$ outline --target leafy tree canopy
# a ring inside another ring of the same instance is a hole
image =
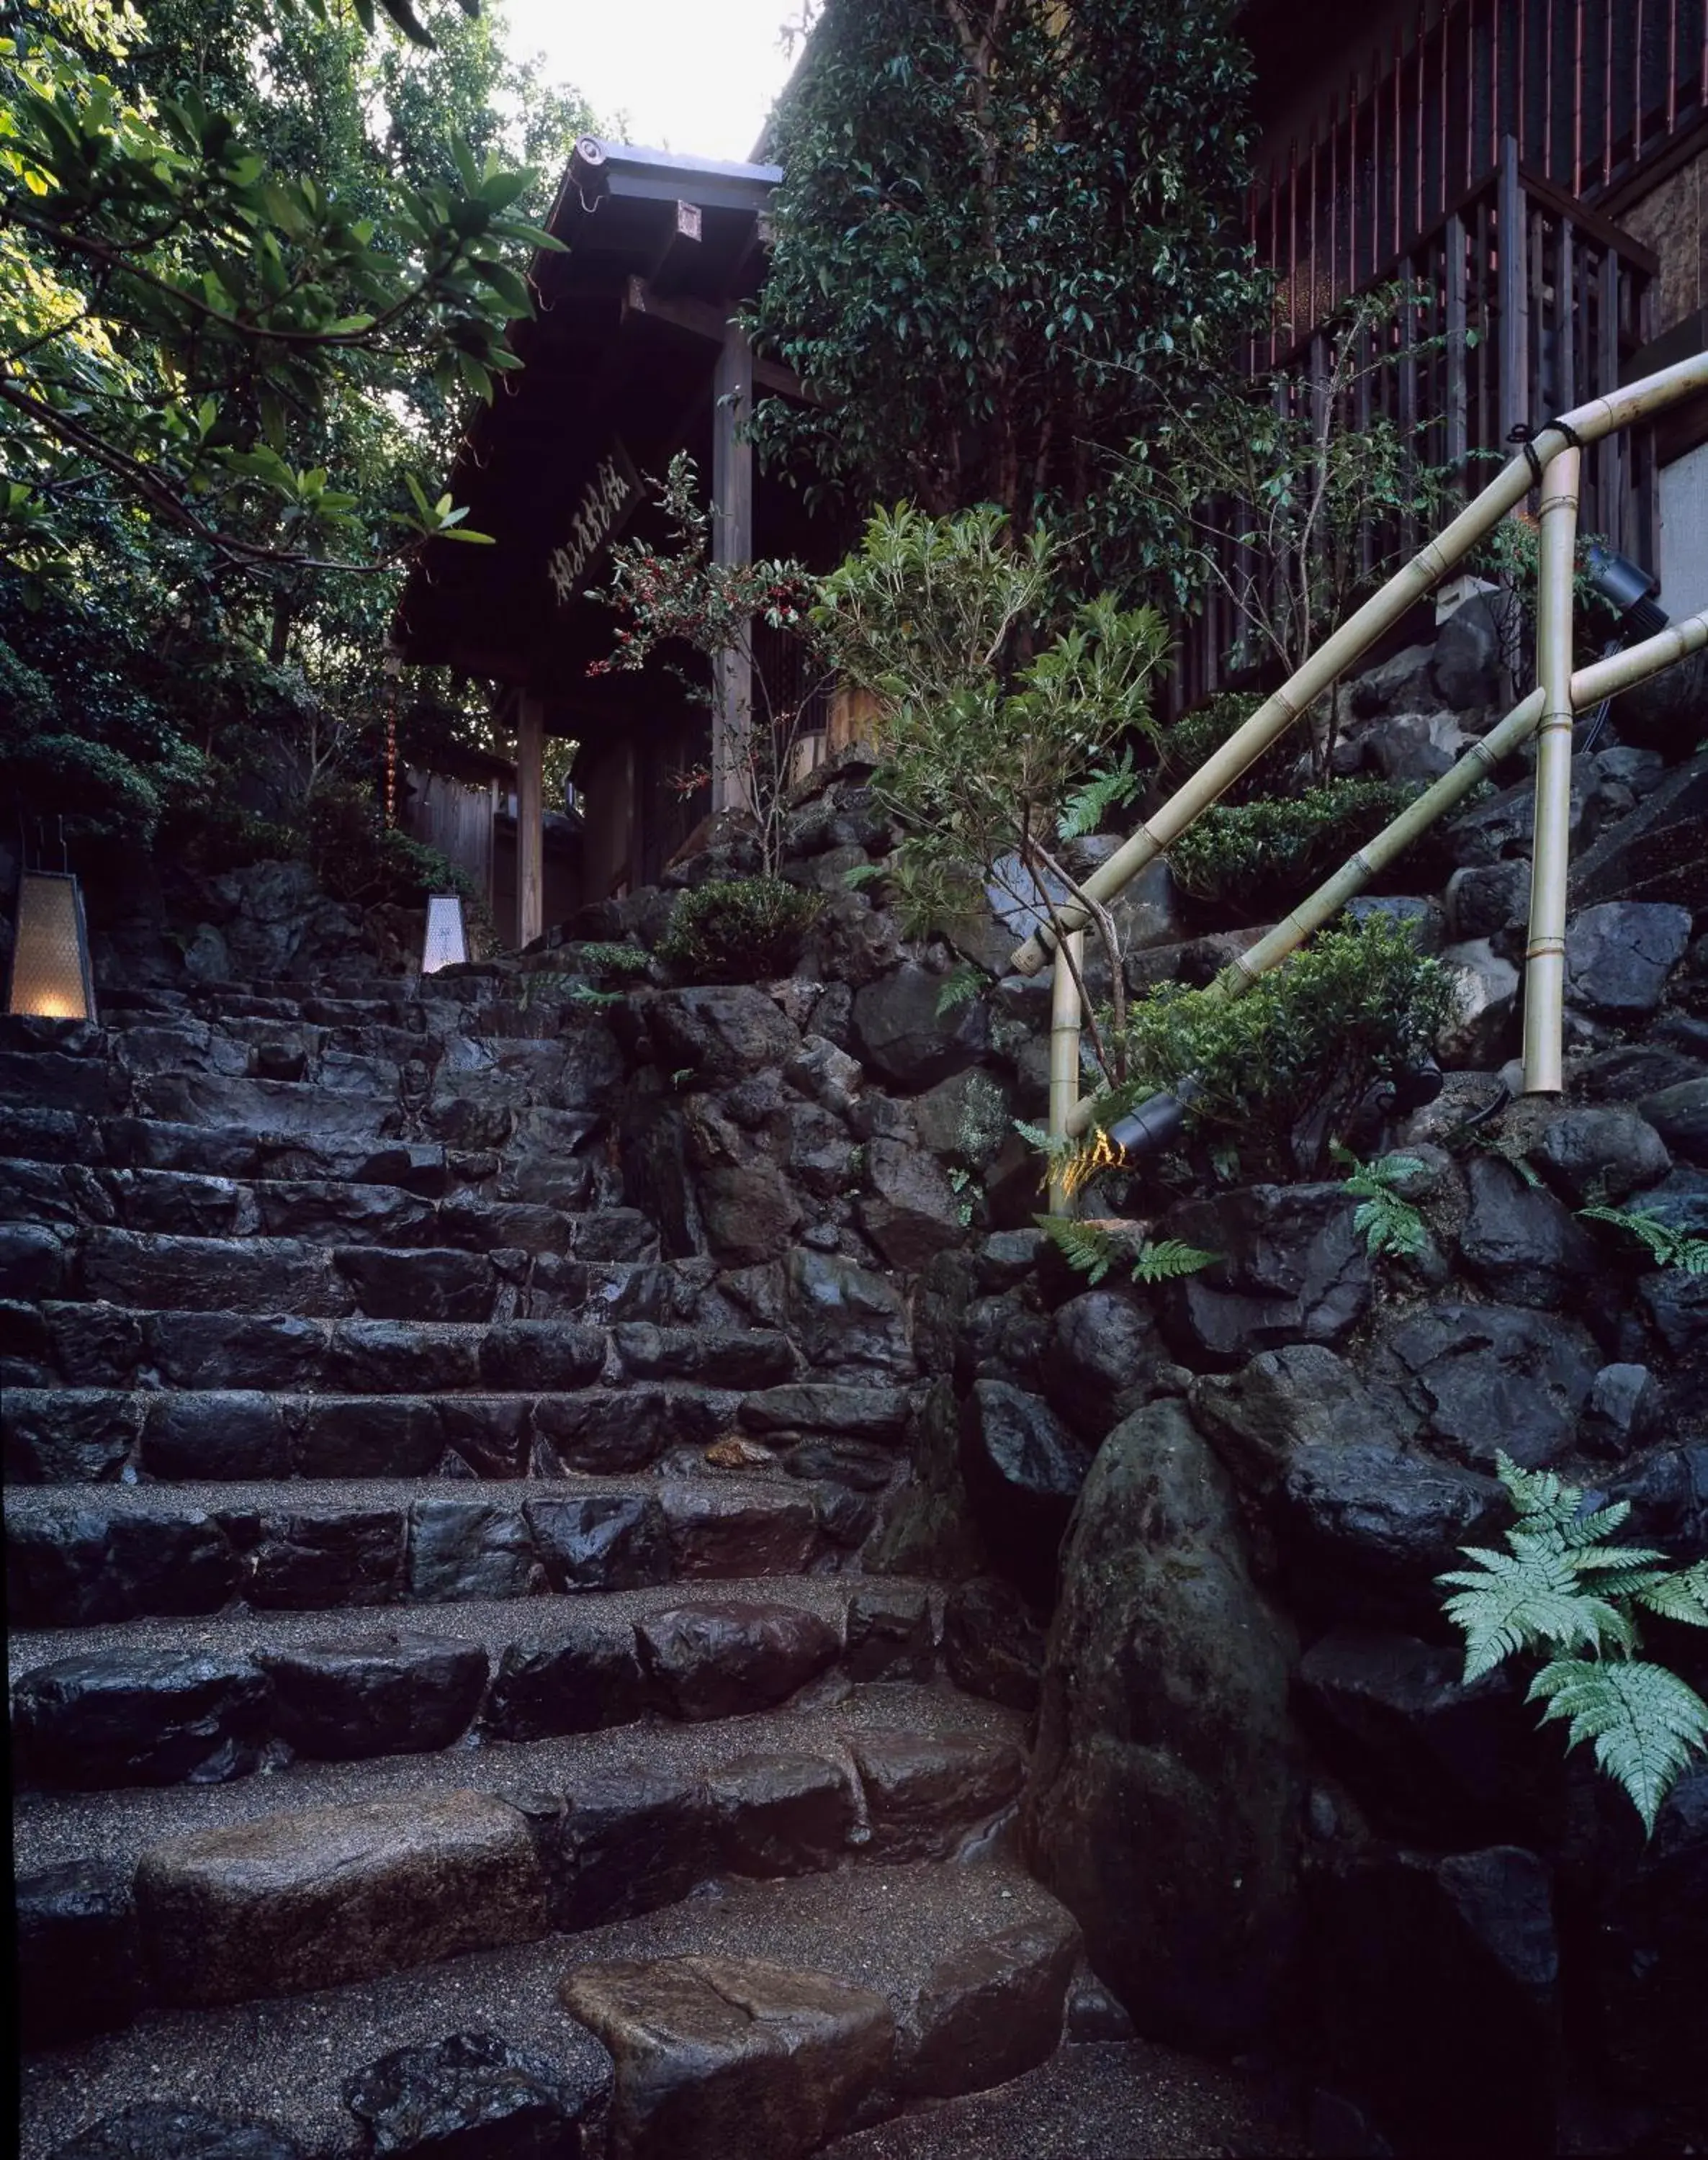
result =
[[[822,402],[806,410],[762,406],[756,432],[765,450],[866,500],[910,500],[937,515],[990,501],[1023,537],[1041,517],[1074,544],[1090,584],[1126,571],[1144,507],[1128,502],[1117,520],[1108,501],[1112,464],[1158,402],[1223,361],[1261,298],[1238,223],[1247,60],[1230,34],[1227,0],[828,0],[802,76],[780,111],[771,148],[787,173],[774,203],[771,267],[752,321],[759,340],[816,388]]]

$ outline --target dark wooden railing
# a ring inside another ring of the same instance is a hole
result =
[[[1420,465],[1447,470],[1453,486],[1472,493],[1513,451],[1512,433],[1618,386],[1623,365],[1646,338],[1653,257],[1608,221],[1524,167],[1516,138],[1498,143],[1494,166],[1401,250],[1373,259],[1357,290],[1393,283],[1415,294],[1394,319],[1373,328],[1337,419],[1354,428],[1385,417],[1414,444]],[[1607,438],[1586,457],[1581,527],[1643,562],[1654,559],[1653,454],[1645,430]],[[1242,646],[1241,623],[1225,592],[1216,592],[1182,636],[1172,704],[1182,710],[1263,657]],[[1259,348],[1254,370],[1275,375],[1276,396],[1286,411],[1319,412],[1330,370],[1327,333],[1320,327],[1301,338]],[[1363,536],[1363,565],[1373,584],[1426,535],[1399,521]],[[1238,579],[1284,575],[1285,566],[1238,558],[1230,544],[1224,565]],[[1293,313],[1317,324],[1326,315],[1300,307]],[[1233,530],[1238,519],[1213,521]]]

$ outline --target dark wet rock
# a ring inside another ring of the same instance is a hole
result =
[[[856,1054],[882,1077],[908,1091],[927,1088],[975,1063],[984,1046],[987,1022],[981,1002],[963,1003],[942,1015],[937,1011],[943,979],[910,963],[858,990],[854,1002],[853,1026]]]
[[[138,1308],[195,1310],[207,1312],[286,1312],[305,1317],[340,1316],[351,1310],[351,1295],[325,1251],[288,1240],[252,1238],[233,1241],[153,1236],[104,1228],[87,1233],[82,1259],[82,1285],[85,1295]]]
[[[293,1467],[299,1476],[320,1478],[408,1477],[428,1475],[439,1457],[444,1442],[437,1404],[429,1398],[400,1395],[313,1398],[305,1406],[293,1446]]]
[[[299,1754],[324,1760],[346,1760],[397,1753],[432,1752],[453,1745],[470,1726],[485,1689],[489,1662],[482,1645],[423,1633],[399,1631],[345,1643],[331,1641],[259,1653],[257,1660],[271,1677],[274,1693],[274,1721],[278,1732]]]
[[[1436,1037],[1436,1054],[1447,1063],[1469,1068],[1486,1068],[1498,1065],[1513,1041],[1521,982],[1519,968],[1487,939],[1471,938],[1445,948],[1439,958],[1453,981],[1453,1001],[1448,1021]]]
[[[922,1586],[875,1581],[860,1585],[851,1596],[847,1615],[844,1668],[852,1680],[929,1680],[934,1667],[933,1632],[929,1597]]]
[[[847,1773],[837,1763],[810,1754],[778,1752],[747,1755],[715,1768],[708,1778],[707,1795],[720,1866],[738,1875],[768,1878],[815,1872],[835,1867],[849,1849],[857,1821],[854,1795]]]
[[[731,1601],[698,1602],[648,1614],[636,1623],[636,1642],[656,1698],[675,1717],[697,1721],[755,1711],[784,1701],[833,1662],[842,1649],[838,1632],[818,1614],[784,1605]]]
[[[664,1070],[691,1067],[701,1085],[716,1087],[733,1084],[770,1067],[784,1066],[799,1046],[799,1036],[774,1001],[762,991],[748,985],[683,989],[659,994],[645,1000],[649,1025]]]
[[[577,1773],[565,1801],[543,1801],[532,1818],[534,1835],[550,1887],[552,1926],[569,1933],[643,1913],[674,1903],[713,1874],[717,1863],[717,1841],[704,1789],[685,1773],[637,1760]]]
[[[954,1851],[969,1833],[991,1819],[1019,1793],[1025,1774],[1024,1758],[1013,1744],[968,1736],[879,1732],[851,1737],[849,1746],[864,1791],[870,1827],[872,1855],[892,1861],[944,1858]]]
[[[1708,1341],[1708,1280],[1671,1268],[1644,1276],[1638,1285],[1637,1306],[1669,1353],[1676,1358],[1691,1358]]]
[[[1685,1444],[1653,1450],[1608,1480],[1609,1498],[1630,1502],[1632,1512],[1623,1535],[1641,1543],[1659,1545],[1685,1565],[1708,1556],[1708,1443],[1692,1438]]]
[[[727,1490],[705,1480],[672,1480],[662,1484],[659,1495],[665,1518],[674,1575],[688,1579],[748,1577],[803,1571],[817,1546],[817,1521],[810,1499],[792,1492],[761,1494]]]
[[[1032,1298],[1024,1290],[1011,1290],[998,1295],[971,1299],[961,1313],[953,1345],[953,1369],[958,1384],[965,1390],[981,1379],[1001,1380],[1034,1394],[1044,1391],[1046,1368],[1052,1345],[1053,1325],[1049,1315],[1037,1310]]]
[[[616,2064],[617,2095],[612,2111],[612,2151],[624,2160],[679,2160],[688,2152],[739,2152],[766,2160],[802,2160],[840,2130],[887,2078],[895,2038],[893,2014],[881,1996],[820,1974],[795,1971],[751,1960],[693,1956],[652,1962],[588,1965],[570,1970],[560,1991],[565,2008],[610,2048]]]
[[[1534,1816],[1539,1776],[1547,1759],[1511,1675],[1498,1672],[1466,1686],[1461,1650],[1403,1635],[1347,1628],[1333,1629],[1311,1647],[1300,1664],[1296,1682],[1300,1713],[1331,1763],[1378,1821],[1401,1834],[1437,1839],[1509,1835],[1525,1828]]]
[[[396,1506],[273,1512],[261,1518],[246,1592],[252,1604],[264,1609],[313,1610],[348,1605],[377,1605],[392,1602],[402,1589],[407,1517]]]
[[[898,1475],[896,1458],[889,1450],[840,1436],[822,1436],[802,1440],[786,1450],[782,1460],[790,1475],[805,1481],[828,1481],[844,1485],[858,1492],[875,1493],[883,1491]]]
[[[143,1403],[128,1393],[89,1393],[7,1384],[0,1392],[0,1429],[3,1429],[7,1482],[19,1484],[94,1483],[117,1480],[129,1459],[143,1425]]]
[[[1093,1449],[1060,1420],[1046,1402],[999,1381],[979,1380],[962,1407],[959,1463],[976,1518],[998,1565],[1032,1596],[1046,1599],[1054,1577],[1056,1550],[1091,1463]]]
[[[1603,1459],[1621,1460],[1659,1431],[1663,1414],[1663,1391],[1646,1364],[1614,1362],[1597,1372],[1578,1428],[1578,1446]]]
[[[1708,1077],[1689,1077],[1643,1096],[1637,1106],[1642,1116],[1656,1129],[1664,1143],[1695,1164],[1708,1164]]]
[[[129,2024],[141,2004],[143,1979],[129,1867],[86,1857],[22,1875],[14,1887],[19,2037],[24,2048],[50,2047]]]
[[[831,1199],[850,1189],[857,1179],[857,1160],[854,1143],[844,1119],[831,1109],[812,1103],[791,1102],[782,1105],[767,1119],[767,1137],[780,1168],[790,1183],[821,1198]]]
[[[897,2090],[906,2095],[946,2096],[997,2086],[1050,2059],[1061,2042],[1066,2001],[1080,1950],[1079,1930],[1065,1912],[1019,1924],[951,1955],[936,1965],[905,2011],[897,2039]]]
[[[982,1239],[974,1254],[979,1289],[987,1293],[996,1293],[1020,1285],[1034,1271],[1046,1242],[1043,1233],[1035,1228],[996,1232]]]
[[[475,1477],[487,1479],[517,1478],[525,1473],[528,1463],[532,1431],[530,1406],[525,1399],[502,1396],[442,1399],[437,1405],[439,1433],[446,1448]]]
[[[1612,1018],[1630,1019],[1652,1012],[1660,1002],[1669,972],[1684,954],[1690,937],[1690,910],[1662,904],[1619,901],[1586,908],[1570,917],[1566,928],[1566,999],[1573,1005]]]
[[[150,1400],[141,1457],[143,1468],[153,1477],[179,1481],[270,1480],[288,1475],[289,1440],[280,1402],[273,1396],[253,1390],[205,1394],[169,1393]]]
[[[596,1475],[646,1469],[671,1447],[706,1446],[717,1438],[721,1425],[715,1400],[694,1393],[642,1389],[632,1390],[589,1390],[579,1395],[540,1399],[533,1411],[534,1429],[548,1441],[565,1469]]]
[[[838,1435],[875,1443],[897,1443],[906,1436],[909,1408],[908,1393],[901,1388],[865,1388],[826,1384],[802,1383],[774,1387],[749,1395],[740,1407],[741,1423],[750,1430],[763,1435],[776,1432],[812,1432]]]
[[[1560,1961],[1547,1868],[1532,1851],[1507,1845],[1436,1857],[1376,1851],[1335,1862],[1312,1885],[1313,1942],[1323,1990],[1326,2043],[1339,2079],[1359,2094],[1401,2152],[1530,2157],[1540,2160],[1556,2152],[1561,2060]]]
[[[480,1374],[486,1385],[498,1389],[548,1393],[574,1390],[598,1378],[605,1361],[605,1339],[601,1328],[566,1321],[508,1321],[490,1327],[480,1342]]]
[[[520,1510],[475,1502],[447,1498],[418,1500],[411,1506],[408,1567],[408,1593],[412,1598],[435,1602],[527,1597],[546,1588],[545,1571],[535,1551],[527,1519]]]
[[[1479,801],[1451,818],[1441,830],[1440,843],[1450,860],[1461,866],[1490,865],[1507,857],[1531,854],[1534,831],[1534,782],[1528,777]],[[1568,833],[1574,857],[1591,833],[1594,815],[1591,802],[1596,778],[1587,758],[1573,759],[1568,811]]]
[[[1217,1264],[1167,1285],[1163,1308],[1167,1326],[1186,1358],[1227,1365],[1268,1347],[1300,1342],[1338,1344],[1368,1311],[1374,1286],[1372,1264],[1342,1186],[1331,1183],[1285,1186],[1262,1184],[1183,1203],[1169,1211],[1157,1233],[1220,1255]]]
[[[351,1285],[363,1312],[371,1318],[480,1322],[491,1317],[498,1280],[487,1258],[449,1249],[399,1252],[345,1247],[337,1253],[339,1270]]]
[[[777,1256],[802,1219],[801,1209],[790,1186],[775,1166],[763,1162],[724,1164],[698,1171],[694,1184],[710,1249],[725,1264],[735,1267],[761,1264]]]
[[[978,1170],[991,1160],[1011,1132],[1010,1092],[991,1072],[969,1070],[942,1082],[912,1103],[914,1119],[919,1143],[942,1159]]]
[[[9,1512],[6,1525],[8,1613],[14,1624],[35,1627],[86,1626],[149,1614],[183,1615],[217,1612],[238,1587],[239,1560],[220,1527],[200,1510],[186,1509],[180,1516],[112,1517],[90,1508],[32,1518]]]
[[[445,2160],[574,2160],[590,2151],[610,2103],[615,2069],[608,2053],[591,2035],[572,2025],[558,2036],[552,2059],[522,2050],[490,2030],[455,2033],[429,2045],[402,2048],[383,2056],[345,2081],[345,2103],[370,2131],[374,2154],[444,2155]]]
[[[1530,874],[1529,863],[1519,860],[1456,870],[1447,882],[1445,900],[1450,937],[1456,942],[1493,939],[1527,920]]]
[[[164,2103],[138,2102],[103,2119],[56,2147],[49,2160],[301,2160],[302,2148],[284,2132],[271,2124]]]
[[[859,1379],[885,1381],[911,1378],[912,1368],[903,1301],[897,1288],[887,1277],[844,1258],[796,1248],[787,1254],[784,1278],[784,1306],[809,1363],[817,1368],[842,1370]]]
[[[948,1594],[943,1617],[943,1658],[947,1674],[958,1688],[1023,1711],[1036,1708],[1039,1697],[1045,1652],[1045,1629],[1033,1609],[1011,1585],[998,1577],[978,1577],[956,1586]]]
[[[824,1537],[831,1544],[849,1553],[861,1550],[870,1538],[877,1523],[879,1503],[874,1495],[857,1492],[845,1486],[827,1484],[820,1487],[816,1496],[818,1525]]]
[[[268,1720],[270,1688],[265,1675],[246,1657],[220,1654],[119,1649],[65,1658],[29,1671],[13,1690],[13,1721],[15,1770],[19,1784],[89,1790],[132,1784],[211,1784],[247,1775],[257,1768]]]
[[[1396,1446],[1409,1423],[1402,1405],[1380,1397],[1367,1387],[1353,1367],[1326,1346],[1305,1344],[1263,1352],[1235,1373],[1199,1376],[1190,1388],[1191,1413],[1241,1488],[1266,1496],[1300,1449],[1320,1443],[1347,1444],[1366,1440]]]
[[[911,1449],[912,1475],[908,1483],[885,1501],[881,1525],[864,1560],[870,1573],[922,1575],[952,1582],[988,1570],[990,1562],[973,1521],[958,1462],[958,1413],[954,1389],[945,1381],[931,1388],[916,1423]]]
[[[1243,1563],[1233,1490],[1179,1403],[1163,1401],[1139,1411],[1106,1441],[1084,1488],[1062,1555],[1062,1592],[1050,1634],[1036,1751],[1022,1816],[1026,1847],[1034,1867],[1081,1923],[1092,1964],[1125,2003],[1140,2030],[1179,2045],[1224,2049],[1266,2029],[1277,2014],[1299,1924],[1297,1861],[1300,1752],[1287,1713],[1291,1631],[1253,1588]]]
[[[620,1591],[661,1583],[670,1578],[670,1555],[664,1515],[657,1498],[650,1494],[543,1494],[535,1492],[524,1501],[524,1512],[553,1591]]]
[[[1473,1467],[1489,1470],[1501,1449],[1525,1467],[1540,1467],[1566,1447],[1602,1360],[1583,1328],[1549,1315],[1504,1306],[1477,1306],[1443,1300],[1385,1335],[1370,1366],[1373,1376],[1391,1384],[1422,1423],[1423,1435]]]
[[[20,1308],[33,1314],[49,1343],[48,1359],[59,1379],[69,1388],[127,1388],[133,1384],[145,1355],[145,1330],[143,1316],[120,1307],[97,1303],[49,1305],[42,1308]],[[206,1316],[185,1316],[189,1319],[201,1319]]]
[[[1477,1154],[1466,1166],[1471,1205],[1458,1241],[1467,1270],[1498,1296],[1543,1309],[1557,1309],[1593,1278],[1596,1249],[1586,1231],[1553,1194],[1522,1179],[1512,1166],[1487,1154]]]
[[[937,1254],[960,1243],[964,1234],[957,1197],[943,1171],[932,1156],[902,1141],[880,1139],[871,1141],[866,1150],[866,1175],[873,1191],[861,1197],[858,1207],[861,1228],[890,1266],[909,1272],[921,1270]]]
[[[283,1315],[253,1316],[217,1312],[160,1311],[150,1314],[146,1324],[148,1353],[168,1385],[182,1389],[288,1390],[317,1384],[326,1349],[327,1331],[309,1320]]]
[[[186,2005],[216,2004],[335,1986],[478,1950],[532,1939],[545,1928],[544,1885],[523,1815],[489,1794],[470,1791],[273,1814],[243,1825],[172,1837],[143,1852],[136,1876],[138,1907],[165,1997]]]
[[[768,1331],[715,1328],[663,1328],[641,1322],[624,1322],[613,1330],[615,1347],[626,1370],[641,1379],[691,1379],[709,1386],[734,1389],[761,1389],[788,1378],[795,1368],[794,1353],[786,1336]]]
[[[1672,1166],[1666,1147],[1656,1129],[1633,1111],[1607,1108],[1588,1108],[1568,1111],[1546,1125],[1533,1152],[1539,1168],[1573,1207],[1596,1202],[1620,1202],[1633,1192],[1664,1179]]]
[[[526,1742],[557,1735],[596,1731],[634,1721],[644,1714],[648,1701],[633,1641],[578,1620],[565,1634],[546,1643],[519,1643],[507,1646],[502,1655],[483,1720],[484,1729],[495,1739]]]
[[[1055,1313],[1050,1342],[1042,1361],[1044,1390],[1052,1406],[1084,1440],[1099,1442],[1115,1425],[1155,1394],[1156,1368],[1166,1361],[1166,1353],[1151,1315],[1134,1300],[1115,1292],[1093,1289],[1067,1301]]]

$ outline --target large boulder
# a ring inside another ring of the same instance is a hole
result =
[[[1245,1565],[1233,1489],[1180,1404],[1162,1400],[1135,1413],[1106,1441],[1082,1491],[1063,1552],[1062,1597],[1051,1629],[1035,1758],[1023,1806],[1023,1835],[1034,1868],[1081,1921],[1093,1968],[1121,1996],[1141,2033],[1191,2048],[1223,2050],[1250,2043],[1272,2023],[1291,1967],[1298,1919],[1299,1752],[1286,1705],[1293,1644],[1287,1625],[1255,1591]]]
[[[921,1091],[976,1062],[985,1041],[985,1016],[982,1002],[962,1003],[944,1014],[937,1010],[943,979],[910,963],[860,989],[854,1000],[853,1024],[855,1051],[864,1062],[887,1080],[908,1091]]]
[[[1490,1290],[1519,1305],[1555,1310],[1595,1279],[1596,1249],[1586,1232],[1553,1193],[1523,1180],[1508,1163],[1488,1154],[1477,1154],[1466,1166],[1471,1206],[1457,1240],[1467,1269]]]
[[[875,1139],[866,1150],[866,1176],[871,1189],[859,1202],[859,1220],[866,1234],[890,1266],[911,1274],[924,1269],[937,1254],[961,1242],[965,1232],[955,1193],[942,1167],[932,1155],[898,1140]]]
[[[799,1048],[799,1036],[773,1000],[755,987],[740,985],[689,989],[658,994],[646,1001],[646,1015],[661,1062],[668,1069],[690,1068],[701,1086],[730,1086],[767,1068],[783,1067]]]
[[[1178,1239],[1218,1255],[1217,1264],[1170,1284],[1163,1307],[1166,1325],[1187,1362],[1226,1366],[1265,1348],[1297,1342],[1337,1344],[1347,1337],[1368,1309],[1374,1285],[1372,1264],[1344,1187],[1336,1182],[1294,1186],[1257,1185],[1186,1202],[1169,1211],[1159,1228],[1160,1237]]]
[[[1622,1020],[1643,1017],[1659,1004],[1669,973],[1684,954],[1690,940],[1692,917],[1688,908],[1653,902],[1609,901],[1582,910],[1568,922],[1565,941],[1566,996],[1570,1004],[1600,1015]]]
[[[1553,1316],[1502,1305],[1477,1306],[1447,1299],[1420,1311],[1384,1337],[1371,1362],[1372,1375],[1393,1385],[1419,1420],[1420,1436],[1476,1469],[1490,1470],[1500,1449],[1526,1467],[1541,1467],[1566,1449],[1602,1360],[1585,1329]]]
[[[1130,1295],[1095,1288],[1071,1299],[1056,1311],[1043,1363],[1045,1391],[1054,1409],[1085,1439],[1098,1442],[1122,1419],[1162,1389],[1159,1385],[1160,1371],[1169,1361],[1152,1315]]]

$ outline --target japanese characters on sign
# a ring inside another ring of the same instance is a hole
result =
[[[567,537],[548,558],[547,574],[558,604],[565,603],[579,590],[586,571],[604,548],[615,537],[640,501],[643,491],[638,475],[620,443],[615,443],[594,470],[581,495]]]

